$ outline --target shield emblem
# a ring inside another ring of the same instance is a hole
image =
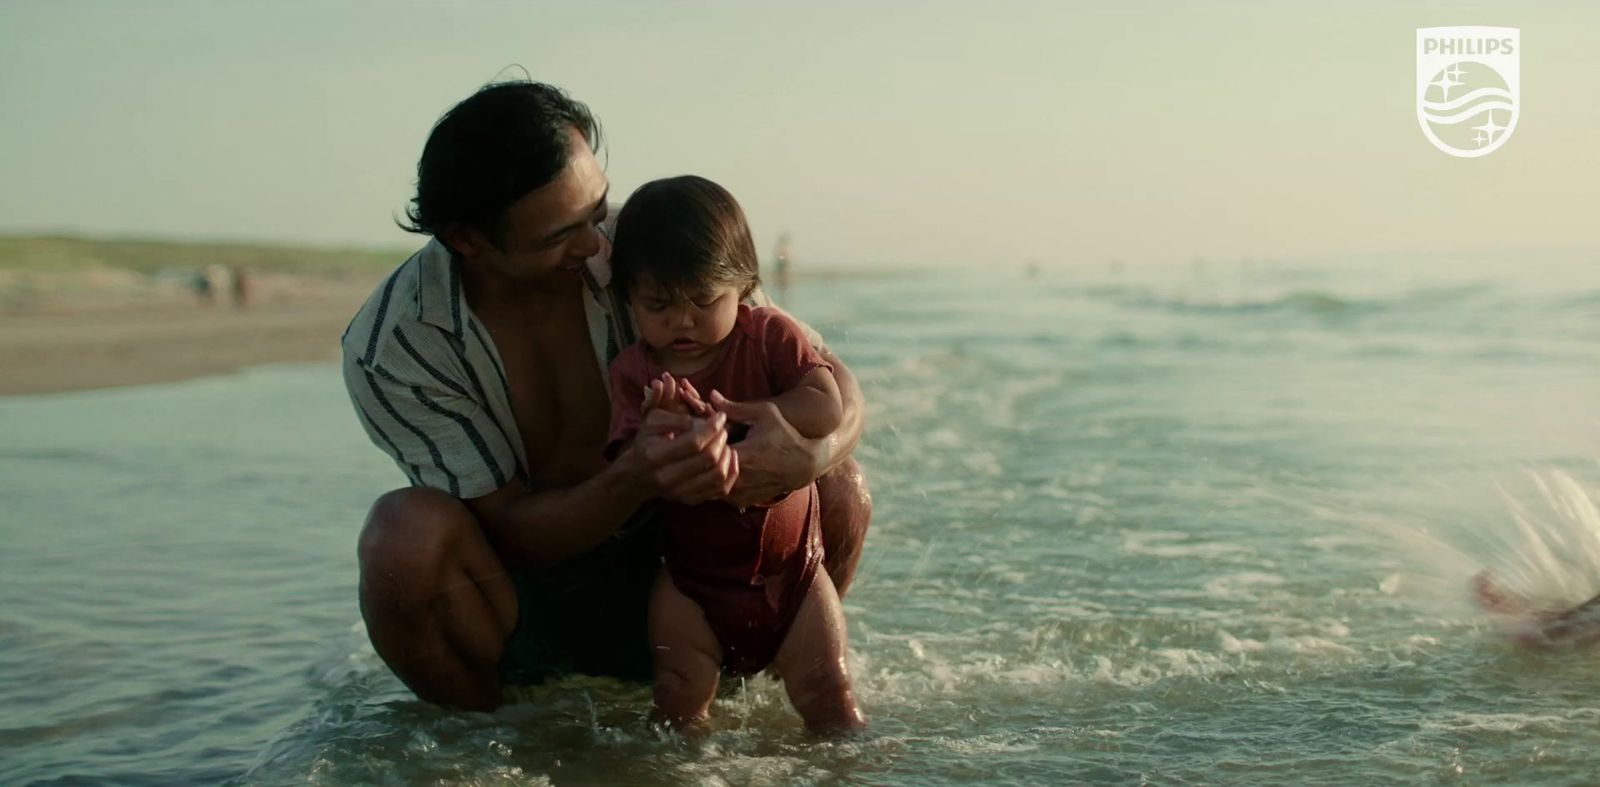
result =
[[[1488,155],[1502,146],[1515,130],[1520,112],[1520,32],[1519,28],[1468,26],[1417,29],[1417,116],[1424,134],[1433,145],[1454,157],[1473,158]]]

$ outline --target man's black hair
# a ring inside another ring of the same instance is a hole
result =
[[[481,231],[496,247],[504,247],[506,225],[505,210],[524,195],[553,181],[570,159],[569,129],[576,129],[594,150],[601,144],[601,127],[588,108],[555,86],[524,80],[489,83],[448,111],[433,127],[418,165],[417,193],[406,213],[409,223],[400,223],[402,229],[439,238],[452,227],[463,226]]]

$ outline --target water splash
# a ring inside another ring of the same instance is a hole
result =
[[[1600,498],[1600,493],[1584,485],[1567,472],[1558,469],[1527,473],[1537,493],[1538,505],[1531,505],[1503,486],[1500,490],[1516,528],[1507,535],[1512,539],[1496,564],[1490,565],[1508,589],[1528,599],[1535,607],[1547,609],[1566,609],[1591,598],[1600,590]]]
[[[1581,481],[1563,469],[1526,470],[1521,484],[1496,483],[1493,488],[1505,507],[1507,516],[1476,517],[1445,523],[1401,523],[1387,517],[1356,517],[1358,524],[1375,533],[1394,550],[1377,589],[1386,596],[1403,598],[1438,611],[1462,612],[1471,598],[1469,589],[1480,572],[1488,571],[1501,589],[1532,610],[1558,610],[1570,608],[1600,593],[1600,489]]]

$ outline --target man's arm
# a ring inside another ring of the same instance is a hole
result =
[[[843,362],[825,348],[818,348],[823,358],[833,366],[833,375],[840,394],[842,416],[839,427],[822,438],[807,438],[798,432],[771,401],[753,402],[733,402],[717,393],[712,394],[712,406],[735,421],[751,425],[748,435],[737,447],[738,477],[727,499],[737,505],[751,505],[803,487],[825,474],[847,459],[859,441],[863,426],[863,400],[858,383]]]
[[[834,379],[840,395],[842,416],[840,426],[823,439],[815,451],[818,469],[814,478],[827,474],[851,455],[858,444],[864,428],[864,398],[856,379],[843,362],[828,348],[822,347],[817,350],[832,367]]]
[[[587,551],[617,531],[649,496],[638,479],[630,477],[619,461],[576,487],[531,493],[521,478],[485,496],[464,501],[480,522],[497,553],[525,565],[545,565]]]
[[[616,532],[645,501],[658,496],[685,502],[699,502],[726,494],[731,488],[733,455],[726,447],[726,419],[719,414],[711,419],[697,419],[685,429],[672,414],[654,412],[645,420],[638,439],[597,475],[569,489],[529,491],[520,479],[484,496],[464,501],[481,523],[498,553],[524,565],[547,565],[586,552]]]

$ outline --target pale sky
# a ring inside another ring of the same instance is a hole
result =
[[[415,243],[392,225],[411,195],[417,156],[436,117],[512,63],[565,88],[599,114],[608,135],[608,172],[618,199],[653,177],[695,172],[723,183],[743,202],[765,255],[780,230],[794,233],[797,258],[822,265],[989,265],[1127,262],[1523,249],[1600,249],[1600,46],[1600,3],[1177,2],[423,3],[12,0],[0,6],[0,230],[397,246]],[[1522,28],[1522,116],[1507,145],[1484,159],[1453,159],[1428,144],[1415,118],[1415,28],[1446,25],[1502,25]]]

